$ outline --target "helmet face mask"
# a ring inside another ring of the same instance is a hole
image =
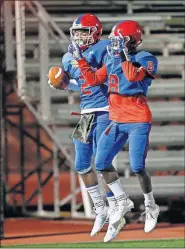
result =
[[[95,42],[94,38],[94,34],[97,30],[97,28],[95,27],[87,27],[79,28],[71,27],[70,29],[70,33],[71,39],[73,39],[78,45],[81,49],[85,49],[90,46],[94,44]]]
[[[101,23],[98,18],[94,15],[89,13],[85,14],[83,14],[76,18],[71,28],[70,29],[70,35],[71,39],[75,40],[75,41],[82,50],[84,50],[91,46],[97,42],[101,39],[102,31],[102,27]]]

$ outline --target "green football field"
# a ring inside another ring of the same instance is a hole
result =
[[[43,244],[27,245],[7,246],[3,247],[6,248],[54,248],[184,248],[185,246],[185,241],[182,239],[173,239],[169,240],[160,240],[140,241],[131,241],[123,242],[99,243],[72,243],[52,244]]]

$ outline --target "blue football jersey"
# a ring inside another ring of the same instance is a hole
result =
[[[68,72],[71,78],[76,80],[77,83],[80,88],[80,94],[81,102],[80,106],[82,110],[84,109],[99,108],[103,107],[108,106],[108,85],[106,82],[100,86],[91,87],[85,80],[78,67],[78,62],[74,59],[73,59],[72,55],[68,52],[63,56],[62,61],[62,65],[65,71]],[[100,68],[105,64],[106,64],[108,58],[107,53],[107,46],[110,42],[107,40],[101,40],[83,52],[83,58],[84,56],[93,70],[96,70]]]
[[[141,93],[142,94],[146,95],[148,90],[148,86],[150,86],[152,81],[152,77],[146,77],[141,81],[133,82],[129,82],[125,76],[122,69],[120,57],[116,58],[109,57],[109,58],[106,63],[106,65],[109,77],[109,85],[111,82],[111,89],[109,86],[109,91],[121,94],[129,95],[133,95]],[[131,62],[139,65],[145,68],[151,75],[155,76],[156,72],[157,72],[158,60],[151,53],[143,51],[139,51],[141,52],[132,53],[131,56]],[[114,86],[115,83],[115,88]]]

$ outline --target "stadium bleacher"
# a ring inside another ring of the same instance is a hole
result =
[[[157,98],[162,98],[177,97],[181,98],[184,97],[185,91],[183,90],[184,86],[184,82],[183,79],[175,78],[173,79],[157,79],[153,85],[149,88],[148,95],[151,100]],[[30,98],[34,101],[38,101],[40,96],[40,87],[37,81],[30,80],[29,84],[28,85],[28,91]],[[62,91],[58,90],[50,89],[51,99],[53,101],[60,99],[61,99],[65,102],[67,102],[69,94],[69,92],[67,91]],[[79,93],[77,92],[72,92],[73,96],[79,99]]]
[[[153,121],[155,122],[170,121],[184,121],[184,103],[183,101],[171,102],[163,101],[159,101],[161,102],[150,102],[148,103],[150,107],[153,114]],[[53,104],[51,108],[52,110],[53,118],[55,118],[56,116],[55,123],[62,124],[75,124],[79,120],[79,116],[70,116],[71,111],[78,112],[79,112],[79,106],[75,104]]]
[[[184,168],[184,151],[182,150],[176,151],[178,150],[164,151],[160,151],[150,150],[148,153],[146,161],[147,170],[150,172],[153,172],[158,170],[163,171],[167,171],[174,170],[175,168],[176,171],[185,169]],[[118,158],[117,167],[118,172],[122,172],[124,166],[124,170],[130,170],[129,155],[127,151],[123,151],[118,154]]]
[[[184,196],[184,176],[153,176],[152,179],[153,191],[156,199],[161,198],[171,198],[175,196],[177,198]],[[125,189],[133,199],[139,199],[143,198],[141,190],[139,184],[138,179],[135,177],[129,177],[128,179],[122,178],[121,177],[122,182],[125,187]]]
[[[151,130],[150,137],[150,143],[149,145],[151,148],[162,145],[169,146],[173,145],[174,146],[183,146],[184,144],[184,126],[182,125],[177,125],[171,126],[173,125],[169,125],[165,126],[153,126]],[[74,129],[75,128],[69,127],[63,127],[55,132],[58,138],[60,138],[61,142],[67,147],[69,147],[69,148],[73,146],[71,139],[71,135]]]
[[[151,52],[157,53],[160,55],[168,56],[169,55],[173,55],[176,53],[183,51],[184,45],[185,44],[184,37],[183,35],[177,35],[179,36],[173,35],[170,39],[169,36],[165,34],[161,35],[157,35],[153,34],[151,35],[145,35],[143,38],[143,43],[139,46],[139,50],[148,50]],[[28,37],[27,37],[25,42],[26,44],[26,49],[27,53],[35,55],[34,56],[34,58],[38,57],[39,43],[38,37],[36,36],[30,36]],[[56,42],[52,39],[50,39],[49,42],[50,56],[53,57],[58,55],[58,47],[56,47]],[[61,42],[66,50],[67,50],[68,42],[66,41],[61,41]],[[104,35],[102,39],[107,39],[107,36]],[[155,46],[156,43],[158,43],[158,46]],[[12,42],[15,44],[15,41]]]
[[[132,13],[145,11],[149,12],[170,11],[181,11],[184,6],[184,2],[181,0],[172,1],[162,0],[152,0],[149,2],[146,0],[129,0],[131,1],[125,0],[98,0],[100,1],[94,0],[68,0],[67,2],[64,0],[57,1],[53,0],[55,1],[42,1],[42,3],[49,12],[52,12],[57,13],[60,11],[66,11],[66,9],[70,7],[71,11],[78,11],[80,6],[80,10],[85,10],[89,9],[93,7],[93,10],[99,10],[101,11],[106,9],[112,8],[113,12],[115,10],[120,11],[120,9],[126,13]]]
[[[177,171],[183,170],[184,136],[184,58],[185,51],[184,28],[184,1],[160,1],[162,0],[150,1],[125,1],[111,0],[105,1],[83,0],[70,1],[61,0],[59,1],[42,1],[41,3],[51,15],[53,19],[69,38],[69,29],[75,17],[82,12],[89,12],[96,13],[102,22],[104,29],[104,39],[106,38],[114,24],[120,20],[131,19],[139,22],[144,27],[144,34],[143,43],[139,49],[148,50],[157,56],[159,63],[157,79],[153,83],[149,90],[148,96],[150,105],[153,115],[153,125],[150,136],[150,149],[148,154],[147,163],[148,170],[153,174],[157,170],[169,170],[173,169]],[[59,126],[56,134],[65,146],[72,148],[73,144],[70,136],[79,118],[78,116],[70,116],[70,112],[75,111],[79,111],[79,93],[70,93],[78,103],[73,104],[69,104],[69,95],[67,91],[62,91],[50,89],[51,103],[52,123]],[[27,91],[30,98],[39,105],[40,94],[39,75],[39,56],[38,49],[39,45],[38,30],[38,22],[36,17],[32,17],[29,12],[26,18],[26,58],[25,65],[27,81]],[[184,189],[183,180],[184,176],[174,175],[172,176],[153,176],[152,180],[155,191],[154,192],[157,197],[163,197],[182,196]],[[49,39],[49,62],[50,66],[60,66],[63,53],[57,47],[54,39]],[[128,179],[123,179],[124,185],[129,194],[134,198],[141,198],[141,193],[137,179],[132,176]],[[118,172],[123,173],[129,166],[128,151],[121,151],[118,155]],[[66,52],[68,44],[65,40],[62,44]],[[165,150],[160,152],[157,148],[164,145]],[[170,101],[170,98],[175,98],[177,101]]]
[[[159,62],[158,76],[159,75],[169,75],[173,74],[176,76],[183,77],[184,67],[184,56],[170,56],[170,60],[169,61],[169,57],[159,56],[157,58]],[[38,77],[39,75],[40,70],[39,69],[39,60],[37,59],[27,59],[25,64],[26,72],[27,75],[30,76]],[[61,66],[61,60],[60,53],[58,53],[58,59],[57,57],[53,58],[50,59],[49,64],[50,67],[54,65],[57,66]]]

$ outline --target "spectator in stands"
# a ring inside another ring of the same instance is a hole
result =
[[[143,51],[136,52],[136,48],[142,41],[142,29],[138,23],[130,20],[121,22],[114,26],[110,35],[111,42],[108,46],[109,57],[106,61],[104,66],[96,71],[93,71],[85,58],[84,58],[78,45],[73,40],[70,50],[73,56],[78,61],[78,65],[88,85],[97,87],[107,80],[109,84],[109,117],[112,121],[108,128],[104,131],[98,143],[95,164],[97,170],[101,171],[109,187],[114,194],[118,204],[118,210],[113,216],[109,224],[108,230],[104,239],[105,242],[109,241],[114,238],[118,231],[117,227],[120,221],[128,210],[133,207],[133,202],[125,196],[127,196],[118,176],[112,168],[111,163],[114,157],[126,143],[127,139],[129,140],[129,152],[131,168],[138,178],[145,200],[145,211],[146,217],[144,231],[149,232],[153,230],[156,225],[159,212],[159,208],[155,201],[153,196],[151,180],[149,175],[145,169],[145,161],[148,144],[148,139],[151,127],[152,116],[146,100],[146,94],[148,89],[156,75],[158,62],[156,58],[151,53]]]

